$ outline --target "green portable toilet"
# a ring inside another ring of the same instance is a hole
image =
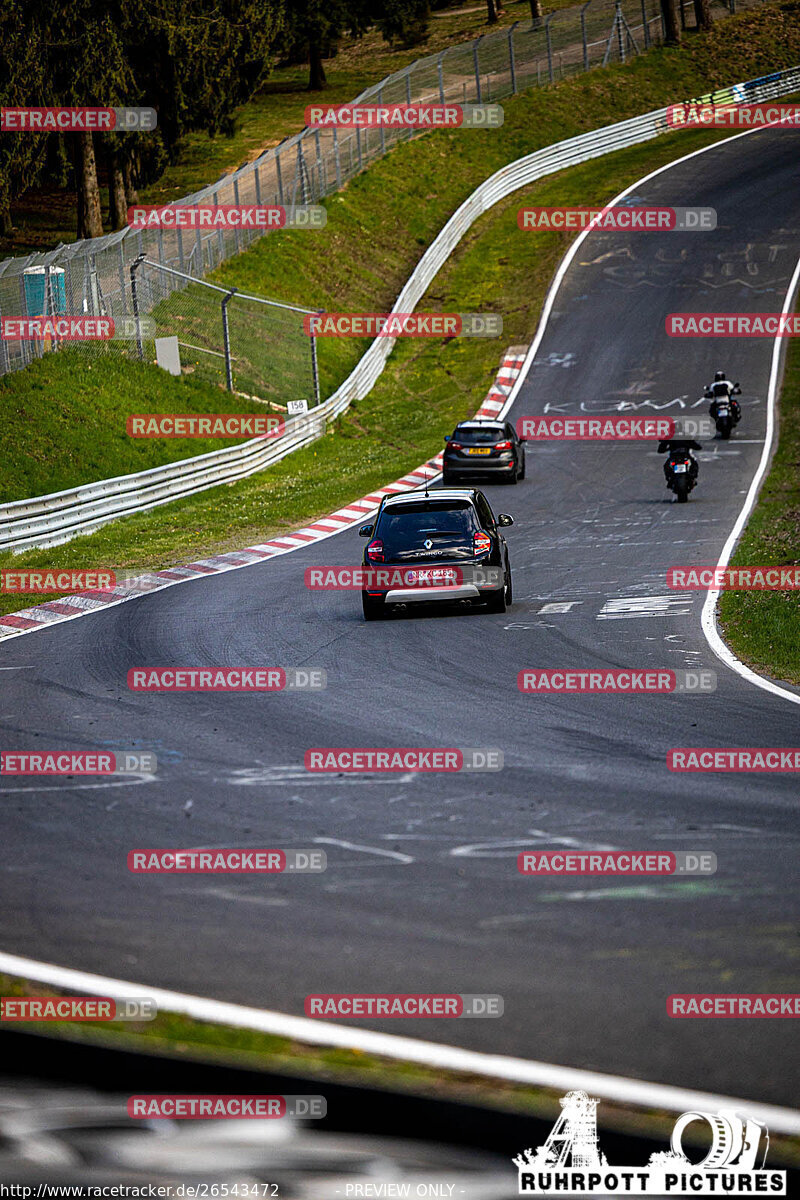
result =
[[[23,270],[23,282],[27,316],[45,316],[45,299],[46,275],[44,266],[36,266]],[[50,289],[53,307],[58,314],[66,314],[65,268],[50,266]]]

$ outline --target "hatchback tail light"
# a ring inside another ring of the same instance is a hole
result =
[[[366,548],[366,556],[371,561],[384,561],[384,548],[382,540],[376,539],[368,544]]]
[[[463,448],[461,443],[454,441],[452,441],[448,444],[450,449],[460,450]]]
[[[490,536],[484,532],[476,532],[473,536],[473,552],[477,555],[487,553],[492,549],[492,542]]]
[[[495,445],[496,450],[512,450],[512,442],[508,440],[500,442]]]

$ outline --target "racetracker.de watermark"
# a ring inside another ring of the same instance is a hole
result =
[[[370,313],[322,312],[303,316],[304,331],[308,337],[350,337],[354,338],[375,337],[398,338],[476,337],[495,338],[502,334],[503,326],[502,315],[494,313]]]
[[[800,771],[800,748],[732,748],[682,747],[669,750],[666,759],[669,770],[676,772],[746,772],[757,771],[782,773]]]
[[[587,229],[604,231],[621,231],[662,232],[666,230],[686,232],[715,230],[717,223],[717,212],[712,208],[637,206],[618,205],[601,208],[588,206],[558,207],[526,207],[518,210],[517,223],[520,230],[526,231]]]
[[[0,570],[0,592],[7,594],[43,594],[109,590],[117,587],[117,577],[115,571],[102,569],[74,570]]]
[[[523,669],[518,674],[518,689],[522,692],[546,694],[663,694],[681,693],[693,694],[714,692],[717,686],[717,676],[713,670],[699,669],[622,669],[606,670],[569,668],[565,669]]]
[[[797,128],[800,124],[800,106],[793,104],[764,103],[748,105],[716,105],[694,100],[668,106],[666,115],[667,125],[672,129],[685,128],[711,127],[751,129],[777,125],[788,128]]]
[[[130,206],[127,215],[129,228],[140,230],[155,228],[160,229],[240,230],[323,229],[327,221],[327,211],[322,205],[291,206],[275,205],[213,205],[194,205]]]
[[[671,337],[721,337],[725,338],[744,337],[800,337],[800,314],[784,313],[670,313],[665,320],[666,333]]]
[[[361,1017],[394,1018],[419,1018],[502,1017],[504,1010],[503,996],[491,994],[315,994],[304,997],[305,1016],[324,1018],[357,1018]]]
[[[121,317],[116,319],[106,316],[0,316],[0,338],[5,341],[66,341],[75,342],[116,340],[121,341],[131,341],[139,338],[151,340],[156,336],[156,324],[152,318]]]
[[[155,130],[157,123],[157,114],[155,108],[113,107],[99,107],[93,106],[71,107],[16,106],[0,108],[0,132],[39,133],[92,131],[101,132],[134,132]]]
[[[682,851],[670,852],[598,851],[592,852],[553,850],[519,852],[517,859],[518,873],[534,876],[651,876],[706,875],[717,873],[717,859],[713,852],[692,852]]]
[[[331,773],[499,771],[504,767],[504,755],[500,749],[412,748],[386,748],[318,747],[307,750],[304,757],[305,769],[312,772]]]
[[[157,756],[149,751],[129,751],[118,753],[106,752],[78,752],[53,750],[34,752],[12,751],[0,751],[0,775],[19,776],[66,776],[138,774],[154,774],[157,769]]]
[[[559,440],[598,441],[621,440],[662,440],[684,438],[710,437],[715,429],[708,417],[674,417],[589,416],[535,415],[517,418],[516,428],[518,435],[530,441]]]
[[[152,1094],[131,1096],[126,1104],[129,1117],[136,1119],[162,1119],[197,1120],[220,1119],[280,1119],[286,1117],[313,1119],[325,1118],[327,1111],[326,1097],[316,1095],[192,1094]]]
[[[371,567],[328,566],[305,568],[303,581],[309,590],[373,590],[405,588],[445,588],[471,584],[481,587],[500,587],[503,581],[501,569],[497,567],[481,567],[468,564],[464,566],[406,568],[397,566]]]
[[[757,1017],[764,1018],[800,1018],[800,994],[675,994],[667,998],[667,1014],[673,1018],[699,1018],[706,1017],[729,1018]]]
[[[133,691],[162,693],[171,692],[265,692],[311,690],[323,690],[327,685],[327,670],[318,668],[165,668],[130,668],[127,674],[128,688]]]
[[[694,566],[679,566],[670,568],[667,573],[667,586],[674,590],[763,590],[788,591],[800,589],[800,566],[765,566],[742,567]]]
[[[0,997],[0,1020],[5,1021],[147,1021],[154,1020],[158,1013],[156,1002],[149,997],[130,997],[123,1000],[116,1000],[109,997],[81,997],[60,996],[56,997]]]
[[[309,128],[320,129],[334,128],[341,129],[381,128],[392,129],[500,128],[504,121],[504,109],[498,104],[435,104],[431,103],[365,104],[350,103],[341,105],[308,105],[305,110],[305,123]]]
[[[186,849],[147,848],[131,850],[126,857],[129,871],[139,874],[245,874],[321,873],[327,869],[327,854],[320,850],[286,850],[271,848],[200,848]]]
[[[275,438],[283,435],[285,422],[282,417],[264,414],[223,414],[131,414],[126,420],[126,432],[130,437],[155,438],[174,438],[183,437],[206,438],[212,437],[233,438]]]

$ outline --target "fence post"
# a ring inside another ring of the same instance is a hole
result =
[[[238,208],[240,201],[239,186],[237,177],[234,177],[233,181],[234,199],[236,205]],[[240,230],[238,224],[234,227],[235,246],[237,254],[241,250],[240,240]]]
[[[554,83],[554,75],[550,26],[551,21],[554,14],[553,12],[545,19],[545,27],[548,62],[549,81]]]
[[[123,315],[127,315],[128,310],[127,305],[125,278],[124,237],[118,244],[119,254],[119,279],[121,303]]]
[[[141,252],[135,259],[130,268],[131,291],[133,315],[136,323],[136,335],[137,351],[139,360],[143,362],[143,348],[139,315],[139,309],[137,289],[137,280],[136,273],[140,265],[145,260],[145,255]]]
[[[646,51],[650,46],[650,40],[648,16],[647,15],[646,0],[641,0],[641,4],[643,24],[644,47]]]
[[[253,171],[254,177],[256,200],[256,204],[260,207],[262,203],[260,180],[260,171],[258,165],[256,164]]]
[[[317,351],[317,341],[316,336],[312,334],[310,337],[311,361],[314,398],[314,406],[320,405],[320,392]]]
[[[356,126],[356,132],[357,155],[358,161],[358,167],[359,173],[363,168],[363,163],[361,141],[361,132],[360,127]]]
[[[233,387],[232,366],[231,361],[229,328],[227,308],[228,304],[238,290],[234,287],[224,296],[221,303],[223,338],[225,361],[227,390],[232,393]]]
[[[25,339],[20,342],[23,363],[28,366],[35,356],[33,350],[34,344],[31,339]],[[24,285],[24,269],[18,275],[21,301],[20,312],[26,316],[39,314],[30,314],[27,305],[27,298]]]
[[[6,339],[0,337],[0,376],[9,373],[10,369],[10,358],[9,351]],[[0,316],[2,316],[2,310],[0,307]]]
[[[176,230],[177,234],[177,240],[179,263],[179,268],[182,272],[185,271],[185,263],[182,228],[179,225]]]
[[[199,279],[202,277],[204,268],[203,255],[203,246],[202,237],[199,225],[196,228],[196,248],[197,254],[196,271],[196,275]]]
[[[443,71],[442,62],[444,51],[442,51],[438,57],[437,64],[440,104],[445,104],[445,98],[443,78]]]
[[[589,61],[588,42],[587,38],[585,12],[594,0],[589,0],[582,6],[580,14],[583,51],[583,57],[584,71],[589,71]]]
[[[380,134],[381,157],[385,154],[385,131],[382,123],[379,128]],[[378,105],[382,105],[382,88],[379,88],[377,94]]]
[[[315,147],[317,168],[318,188],[318,192],[320,197],[327,193],[327,181],[325,175],[321,146],[320,130],[318,128],[314,130],[315,140]],[[311,200],[314,200],[314,190],[312,186]]]
[[[275,156],[277,182],[278,194],[278,202],[281,207],[284,203],[283,189],[282,172],[280,158],[280,152],[277,152]]]
[[[482,97],[480,77],[479,60],[478,52],[480,43],[483,39],[482,35],[476,39],[473,45],[473,58],[476,86],[476,97],[478,104],[482,103]]]
[[[515,54],[514,55],[513,36],[515,31],[520,22],[518,21],[513,23],[509,30],[508,35],[509,59],[511,85],[512,89],[512,94],[516,94],[517,90],[516,83]]]
[[[300,179],[301,201],[303,205],[308,205],[307,173],[302,146],[302,138],[297,142],[298,158],[298,168]]]
[[[225,256],[224,251],[225,247],[224,242],[224,235],[221,225],[217,231],[218,236],[219,258],[219,262],[223,261]],[[213,194],[213,199],[215,207],[219,207],[219,192],[215,191]]]
[[[340,190],[342,186],[342,178],[340,152],[338,137],[338,131],[335,125],[332,130],[337,187],[337,190]]]

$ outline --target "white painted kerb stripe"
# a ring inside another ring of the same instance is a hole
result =
[[[562,1092],[579,1088],[597,1097],[623,1104],[680,1113],[698,1109],[715,1111],[722,1107],[735,1107],[752,1118],[764,1121],[773,1133],[800,1134],[800,1112],[750,1101],[505,1056],[487,1054],[401,1036],[377,1032],[237,1005],[132,983],[39,962],[0,952],[0,971],[75,992],[121,999],[149,996],[160,1010],[183,1014],[197,1020],[245,1028],[307,1043],[353,1049],[392,1059],[419,1063],[425,1066],[501,1079]]]

